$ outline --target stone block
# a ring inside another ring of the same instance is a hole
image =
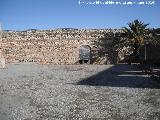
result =
[[[5,58],[0,58],[0,68],[5,68]]]

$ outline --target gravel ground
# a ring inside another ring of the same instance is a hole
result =
[[[133,65],[115,65],[117,66],[109,65],[64,65],[60,66],[56,65],[42,65],[31,63],[22,63],[20,64],[10,64],[4,69],[0,69],[0,120],[64,120],[107,120],[160,120],[160,90],[159,84],[149,78],[149,76],[145,75],[140,71]]]

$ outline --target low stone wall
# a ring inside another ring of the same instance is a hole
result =
[[[95,41],[99,41],[101,38],[105,38],[107,34],[109,39],[107,39],[107,40],[112,42],[114,35],[121,32],[121,30],[115,29],[94,29],[88,30],[82,29],[84,30],[74,29],[59,29],[55,30],[45,30],[41,31],[39,30],[35,30],[19,31],[21,32],[15,31],[4,31],[2,37],[2,41],[0,45],[0,47],[2,50],[7,63],[20,62],[39,62],[43,63],[62,64],[74,64],[78,63],[79,59],[79,47],[82,45],[89,45],[91,48],[91,52],[97,50],[95,43]]]

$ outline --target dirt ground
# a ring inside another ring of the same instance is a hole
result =
[[[22,63],[20,64],[8,64],[5,69],[0,69],[0,120],[68,120],[160,120],[160,85],[155,81],[151,79],[148,75],[144,75],[135,65],[128,65],[124,64],[114,65],[50,65],[41,65],[33,63]]]

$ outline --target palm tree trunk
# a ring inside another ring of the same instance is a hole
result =
[[[140,45],[138,43],[134,43],[133,48],[134,46],[134,48],[133,54],[138,61],[139,58],[139,51]]]

